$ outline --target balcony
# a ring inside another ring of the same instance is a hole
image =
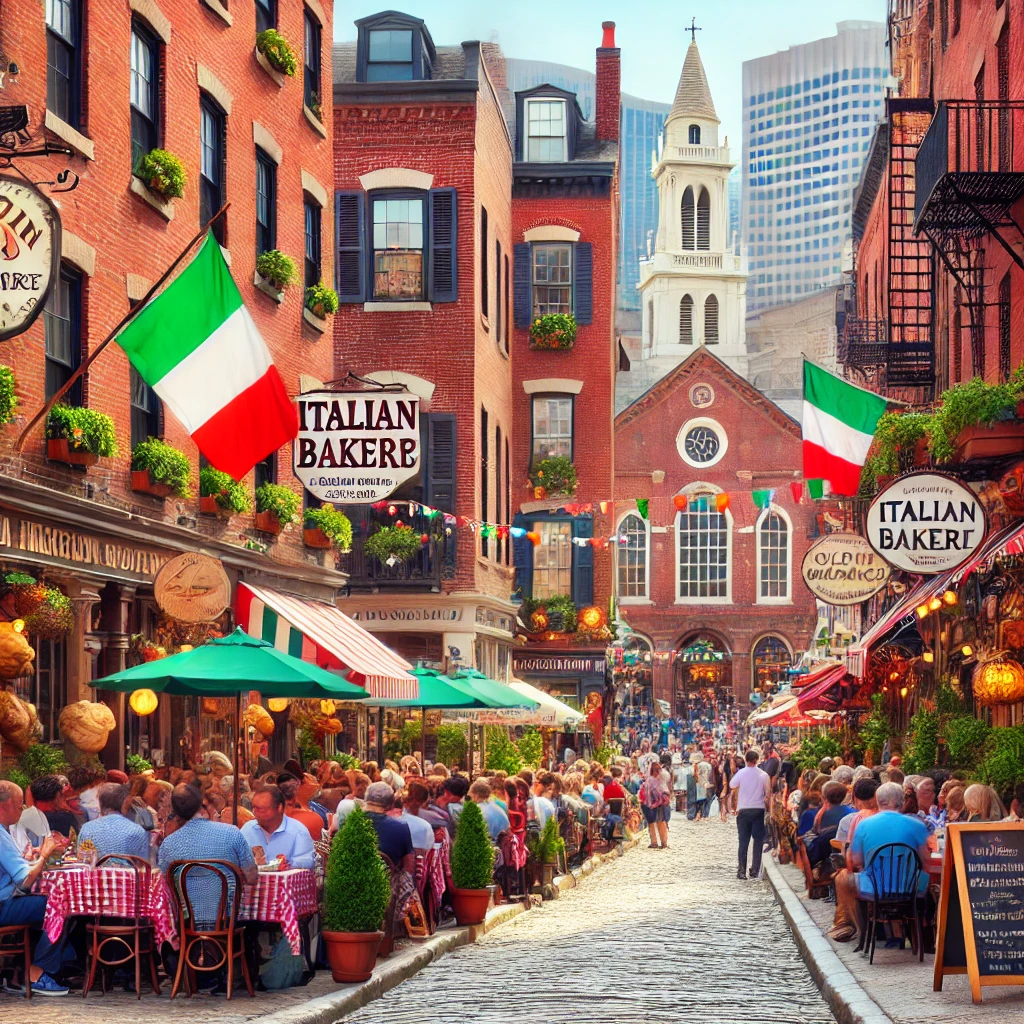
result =
[[[729,147],[707,146],[701,145],[667,146],[663,152],[662,159],[668,158],[686,160],[706,164],[716,164],[731,165],[731,156]]]
[[[837,359],[843,366],[863,371],[873,367],[879,372],[868,376],[881,387],[914,387],[927,386],[934,378],[934,353],[930,342],[896,342],[891,340],[888,321],[879,319],[862,319],[846,316],[837,344]]]
[[[428,517],[418,512],[410,517],[406,503],[396,502],[400,514],[391,517],[386,510],[377,511],[370,506],[345,506],[344,510],[351,520],[353,529],[352,550],[340,557],[339,568],[349,575],[349,588],[356,591],[395,590],[429,590],[440,591],[443,580],[454,579],[457,537],[454,527],[450,535],[446,532],[443,516]],[[380,526],[393,526],[399,521],[418,534],[426,534],[431,538],[415,557],[407,561],[397,561],[392,567],[364,553],[364,540]]]
[[[746,256],[728,251],[699,251],[688,251],[656,252],[650,258],[640,260],[640,278],[641,284],[652,276],[663,274],[674,275],[680,271],[692,272],[696,275],[703,275],[709,271],[720,272],[725,275],[738,274],[746,275]]]
[[[870,320],[857,318],[847,315],[837,341],[837,359],[843,366],[862,368],[881,365],[886,362],[888,346],[886,321],[875,319]]]

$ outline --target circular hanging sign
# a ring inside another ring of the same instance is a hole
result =
[[[977,496],[969,487],[952,477],[932,472],[909,474],[894,482],[876,496],[867,513],[865,528],[868,543],[893,567],[920,574],[934,574],[955,569],[969,559],[981,545],[986,531],[985,512]]]
[[[846,606],[858,604],[874,595],[887,584],[891,571],[890,566],[858,533],[840,532],[823,536],[808,549],[803,559],[801,570],[804,583],[815,596],[827,604],[835,606]]]
[[[156,602],[163,612],[179,621],[193,623],[209,622],[218,618],[230,605],[231,585],[220,560],[197,552],[186,552],[171,559],[162,566],[154,581],[154,594]]]

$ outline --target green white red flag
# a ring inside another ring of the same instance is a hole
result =
[[[237,479],[244,477],[254,465],[295,437],[298,429],[297,415],[266,345],[243,302],[215,238],[209,233],[193,259],[166,289],[142,309],[116,339],[140,375],[181,422],[211,465]]]
[[[803,445],[803,472],[806,480],[829,480],[831,493],[854,496],[858,491],[862,467],[866,460],[878,419],[886,411],[886,399],[843,380],[805,359],[804,364],[804,394],[802,427]]]

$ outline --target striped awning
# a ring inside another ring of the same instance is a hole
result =
[[[345,672],[349,680],[365,688],[372,697],[387,699],[413,699],[419,696],[417,679],[410,673],[411,665],[333,605],[308,600],[244,582],[237,587],[236,620],[251,635],[271,642],[279,650],[326,668]]]

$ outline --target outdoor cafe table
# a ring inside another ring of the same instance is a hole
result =
[[[43,872],[36,891],[48,896],[43,928],[52,942],[58,940],[67,918],[77,916],[133,917],[135,904],[135,876],[134,871],[113,867],[54,870]],[[317,912],[315,878],[312,869],[294,869],[280,872],[260,872],[257,885],[244,887],[237,920],[279,925],[295,955],[302,954],[300,920]],[[154,870],[151,875],[150,893],[142,895],[141,914],[153,921],[157,943],[168,942],[174,947],[178,946],[177,921],[169,885],[161,872]]]

